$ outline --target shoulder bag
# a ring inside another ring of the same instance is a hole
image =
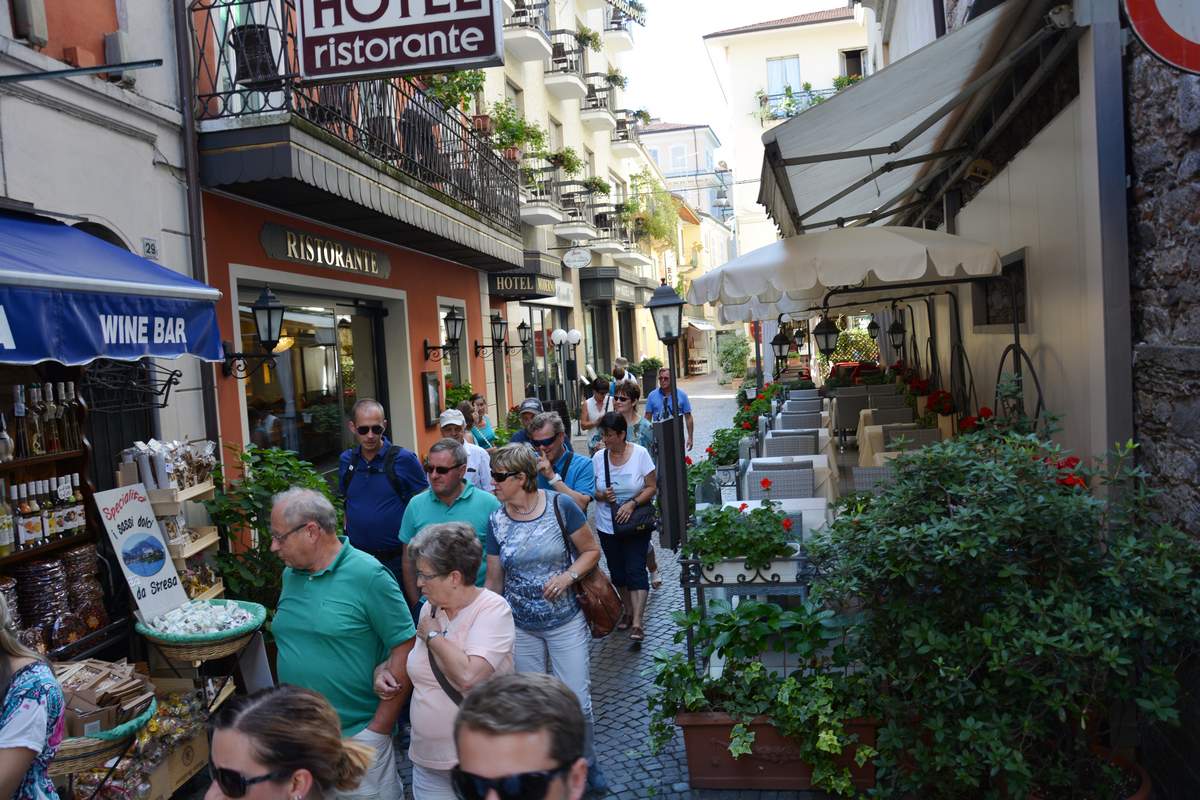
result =
[[[460,706],[463,700],[463,695],[449,681],[440,667],[431,649],[426,642],[427,654],[431,668],[435,678],[443,690],[456,706]],[[435,617],[438,612],[438,608],[430,603],[431,617]]]
[[[598,565],[583,575],[575,584],[578,601],[586,619],[593,638],[602,638],[608,635],[614,630],[624,614],[624,605],[606,573]],[[556,519],[563,537],[568,559],[572,562],[573,547],[558,504],[560,495],[556,495],[553,505]]]
[[[609,503],[614,535],[621,536],[636,534],[649,533],[655,529],[656,516],[653,504],[641,505],[635,504],[635,509],[625,523],[617,522],[617,513],[618,505],[613,502]],[[611,489],[612,483],[609,453],[606,448],[604,455],[605,481]]]

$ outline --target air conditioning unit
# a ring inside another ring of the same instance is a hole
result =
[[[36,47],[44,47],[48,42],[48,28],[44,0],[12,0],[14,34],[18,39],[22,39]]]
[[[104,55],[106,64],[116,64],[125,63],[131,60],[128,55],[129,51],[129,36],[124,30],[118,30],[104,35]],[[108,81],[119,82],[125,86],[132,86],[136,81],[136,73],[132,71],[116,71],[107,73]]]

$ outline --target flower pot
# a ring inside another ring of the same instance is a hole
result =
[[[800,759],[798,746],[792,741],[780,735],[766,717],[758,717],[749,726],[756,736],[751,753],[736,759],[729,752],[729,736],[735,721],[729,715],[717,712],[679,713],[675,720],[682,730],[687,758],[690,787],[699,789],[811,790],[812,769]],[[844,754],[838,763],[849,767],[854,786],[859,789],[869,789],[875,785],[874,765],[870,761],[863,767],[855,766],[852,751]],[[858,735],[860,743],[875,746],[876,724],[868,720],[854,719],[846,723],[847,731]]]
[[[921,417],[925,415],[928,400],[928,396],[918,396],[916,399],[916,407],[915,412],[917,417]]]
[[[958,419],[958,414],[939,414],[937,426],[940,432],[942,441],[948,440],[953,437],[957,431]]]
[[[1153,783],[1148,773],[1142,766],[1123,757],[1102,746],[1093,744],[1091,750],[1129,775],[1137,777],[1139,784],[1137,789],[1122,800],[1149,800],[1153,790]],[[1031,794],[1028,800],[1049,800],[1037,794]]]
[[[503,150],[503,157],[508,160],[514,162],[520,162],[522,154],[520,147],[508,147]]]
[[[716,468],[716,479],[719,486],[735,486],[737,482],[737,465],[718,465]]]
[[[495,128],[494,118],[487,114],[479,114],[473,116],[473,126],[475,131],[485,136],[489,136],[493,135]]]
[[[723,585],[782,583],[798,582],[802,559],[797,557],[789,558],[781,557],[770,562],[761,569],[757,570],[747,567],[744,558],[729,559],[716,562],[711,568],[701,567],[702,580],[708,583]]]

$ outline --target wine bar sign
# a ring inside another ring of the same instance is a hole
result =
[[[372,76],[454,71],[503,64],[501,0],[300,0],[299,50],[301,78],[310,81],[357,79]]]

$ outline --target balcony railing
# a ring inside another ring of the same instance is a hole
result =
[[[531,202],[541,201],[548,202],[560,207],[563,205],[561,187],[560,171],[543,158],[531,156],[523,159],[520,171],[522,184]]]
[[[819,104],[839,90],[832,88],[820,90],[806,89],[792,90],[788,88],[783,93],[775,94],[758,94],[760,108],[759,115],[764,120],[788,119],[815,105]]]
[[[612,111],[614,107],[614,88],[609,83],[605,74],[601,73],[589,73],[584,77],[587,84],[587,95],[582,102],[582,110],[605,110]]]
[[[626,109],[622,109],[615,112],[617,119],[617,125],[612,133],[611,140],[613,143],[626,142],[634,144],[638,144],[638,136],[636,120],[633,115],[633,111]]]
[[[595,213],[593,193],[587,190],[581,181],[575,180],[559,181],[563,208],[569,220],[583,222],[595,225]]]
[[[585,59],[583,47],[577,42],[575,30],[556,30],[550,32],[551,45],[552,51],[545,70],[547,74],[573,74],[582,79],[585,72]]]
[[[504,27],[508,29],[519,30],[538,30],[549,38],[549,19],[548,12],[549,2],[533,2],[529,0],[516,0],[515,11]]]
[[[605,10],[605,24],[604,31],[609,32],[622,31],[628,33],[632,33],[632,27],[635,21],[618,8],[609,5]]]
[[[424,94],[413,81],[400,78],[363,80],[316,86],[300,85],[297,55],[295,0],[194,0],[190,6],[196,74],[197,116],[201,121],[252,117],[281,112],[294,114],[358,153],[417,179],[434,191],[475,212],[504,230],[520,231],[518,180],[516,166],[502,158],[458,110],[448,109]]]

